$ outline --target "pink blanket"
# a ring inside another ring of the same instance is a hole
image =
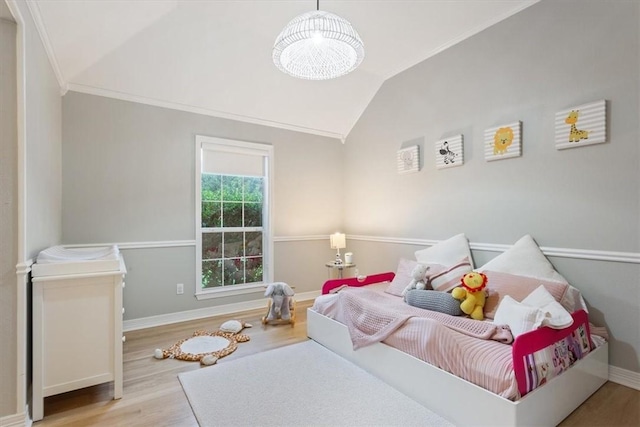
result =
[[[388,284],[371,285],[366,288],[348,288],[335,294],[319,296],[314,303],[313,310],[345,325],[351,332],[353,347],[361,347],[381,340],[388,345],[489,390],[505,398],[514,400],[518,398],[518,390],[512,363],[511,346],[502,343],[511,339],[511,332],[488,322],[480,322],[462,317],[456,317],[409,306],[401,298],[383,292]],[[379,311],[380,316],[370,311]],[[373,305],[369,311],[368,305]]]
[[[354,350],[374,343],[386,340],[392,333],[405,324],[407,320],[413,317],[419,317],[433,321],[446,327],[474,338],[510,343],[512,338],[509,331],[499,326],[484,322],[480,322],[470,319],[422,309],[410,306],[399,299],[392,300],[379,293],[363,288],[346,288],[340,291],[337,305],[340,321],[346,325],[350,334]]]

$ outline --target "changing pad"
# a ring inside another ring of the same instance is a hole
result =
[[[37,257],[36,262],[32,267],[32,273],[34,277],[93,273],[116,271],[120,270],[120,253],[117,245],[112,245],[101,247],[74,247],[54,246],[40,252]]]

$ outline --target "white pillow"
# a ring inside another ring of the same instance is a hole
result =
[[[506,294],[500,303],[494,317],[494,324],[499,325],[509,325],[514,339],[521,334],[534,330],[540,327],[544,319],[545,315],[543,311],[536,307],[528,306],[518,302]]]
[[[572,325],[573,319],[568,311],[547,291],[545,287],[541,285],[524,299],[523,299],[521,303],[529,306],[539,308],[544,312],[545,316],[542,322],[542,326],[547,326],[554,329],[562,329]]]
[[[415,254],[416,260],[421,263],[429,263],[438,264],[446,266],[452,266],[458,263],[467,256],[470,263],[470,270],[474,268],[473,261],[468,241],[465,235],[461,233],[428,248],[416,251]]]
[[[564,277],[557,272],[542,252],[534,240],[530,235],[525,235],[520,239],[510,248],[481,267],[477,270],[481,272],[486,270],[500,272],[549,280],[559,282],[568,283]]]

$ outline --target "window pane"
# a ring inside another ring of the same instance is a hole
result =
[[[222,258],[222,233],[202,233],[202,260]]]
[[[223,227],[242,227],[242,203],[230,202],[223,202]]]
[[[213,201],[221,201],[221,187],[222,177],[221,175],[203,174],[201,182],[202,192],[202,200]]]
[[[255,227],[262,226],[262,205],[259,203],[246,203],[244,206],[245,210],[244,225],[246,227]]]
[[[241,202],[243,199],[243,178],[238,176],[232,176],[222,175],[222,189],[223,187],[222,200],[225,201],[236,201]]]
[[[228,232],[224,234],[224,258],[238,258],[244,256],[243,239],[243,232]]]
[[[204,261],[202,264],[202,284],[203,288],[207,288],[216,287],[222,286],[222,261],[218,260],[219,261]]]
[[[262,203],[263,197],[263,178],[257,177],[244,177],[244,201],[258,202]]]
[[[246,232],[245,235],[245,255],[248,257],[253,256],[262,255],[262,248],[263,244],[262,237],[262,232]]]
[[[250,258],[246,258],[246,272],[245,283],[251,283],[263,281],[263,259],[264,258],[260,257]]]
[[[221,202],[212,202],[202,201],[202,227],[222,227]]]
[[[244,284],[244,267],[243,263],[240,258],[235,258],[233,259],[224,259],[224,286],[227,286],[237,284]]]

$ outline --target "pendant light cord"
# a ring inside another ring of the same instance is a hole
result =
[[[317,11],[319,11],[319,0],[317,0]]]

